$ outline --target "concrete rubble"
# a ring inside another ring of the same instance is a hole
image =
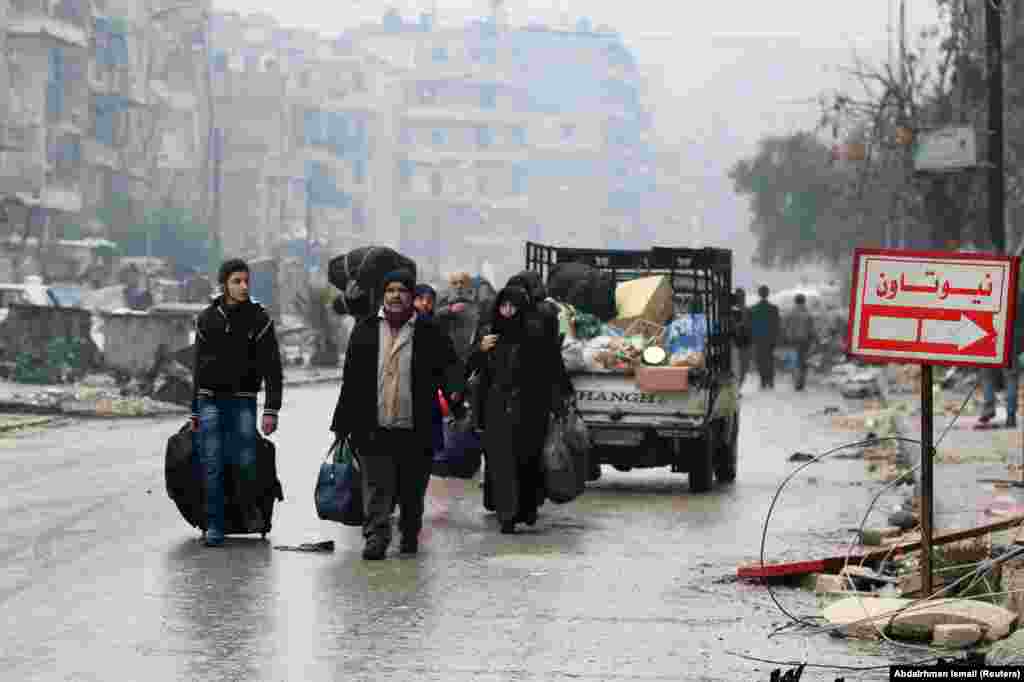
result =
[[[191,372],[178,366],[149,380],[143,379],[120,380],[112,375],[94,373],[73,384],[59,385],[30,385],[0,380],[0,408],[3,412],[90,417],[149,417],[187,415],[190,409],[191,391]],[[290,367],[285,369],[285,387],[322,383],[341,383],[341,368],[302,368]]]

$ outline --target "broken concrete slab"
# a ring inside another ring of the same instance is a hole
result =
[[[830,574],[817,574],[815,584],[815,593],[820,595],[835,592],[845,591],[847,587],[847,580],[841,576]]]
[[[1024,665],[1024,627],[1015,632],[1007,638],[993,644],[986,655],[986,664],[994,666],[1017,666]]]
[[[982,629],[978,625],[970,624],[941,624],[934,626],[932,633],[932,645],[950,648],[962,648],[976,644],[982,638]]]
[[[985,641],[994,641],[1007,637],[1018,618],[1017,614],[1004,608],[985,602],[974,600],[939,599],[919,602],[909,599],[889,597],[849,598],[838,601],[824,609],[823,615],[831,624],[849,626],[864,620],[884,626],[892,624],[933,627],[942,624],[973,624],[981,627]]]

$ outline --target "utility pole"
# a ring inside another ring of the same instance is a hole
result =
[[[1006,249],[1005,205],[1003,79],[1002,0],[983,0],[985,4],[985,20],[988,72],[988,148],[989,166],[988,199],[990,238],[997,253],[1004,253]]]

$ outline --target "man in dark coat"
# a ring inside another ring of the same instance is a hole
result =
[[[767,300],[771,290],[763,284],[758,290],[758,294],[761,300],[751,308],[751,333],[755,351],[755,355],[763,389],[774,389],[774,384],[775,365],[774,352],[779,340],[781,321],[779,308]]]
[[[383,560],[391,539],[391,517],[397,501],[400,510],[401,552],[416,554],[424,509],[424,498],[432,466],[432,415],[439,387],[443,389],[453,405],[461,401],[462,379],[455,352],[434,323],[417,316],[413,304],[415,281],[410,271],[396,270],[383,277],[383,305],[377,315],[361,319],[352,332],[344,364],[342,384],[331,427],[338,439],[350,438],[362,466],[364,504],[366,518],[363,531],[366,542],[362,557],[367,560]]]
[[[451,339],[460,361],[465,362],[472,351],[473,338],[482,318],[483,305],[479,299],[478,292],[473,286],[469,274],[464,272],[451,274],[449,281],[449,287],[436,301],[436,319],[443,333]]]
[[[249,268],[243,260],[230,259],[220,267],[219,280],[224,293],[200,314],[196,321],[196,334],[192,410],[192,430],[198,433],[199,450],[205,470],[207,497],[207,520],[206,545],[213,546],[223,545],[225,528],[224,493],[225,470],[230,464],[238,473],[235,477],[235,500],[248,500],[254,480],[258,433],[256,429],[257,396],[262,384],[266,392],[262,428],[267,436],[276,430],[282,397],[283,370],[273,322],[263,308],[249,298]],[[270,519],[262,519],[254,503],[246,512],[250,532],[263,532]]]

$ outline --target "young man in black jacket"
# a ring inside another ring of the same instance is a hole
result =
[[[391,516],[397,503],[400,509],[401,553],[416,554],[424,509],[424,498],[432,466],[433,452],[432,413],[439,388],[443,389],[453,406],[461,402],[462,383],[461,370],[452,343],[433,322],[417,316],[413,303],[415,281],[410,271],[399,270],[386,274],[383,283],[383,308],[375,315],[360,320],[352,332],[346,354],[341,389],[330,429],[338,439],[350,438],[361,462],[366,517],[363,531],[366,542],[362,557],[367,560],[384,560],[391,537]]]
[[[207,509],[206,545],[219,547],[224,541],[224,474],[226,466],[236,467],[235,499],[248,501],[256,470],[255,463],[257,448],[257,396],[262,384],[266,390],[262,430],[268,436],[277,429],[282,393],[283,374],[279,348],[272,320],[261,305],[249,299],[249,268],[243,260],[231,259],[220,267],[219,279],[223,292],[196,320],[196,330],[192,427],[199,434],[199,449],[206,475]],[[267,522],[253,503],[246,512],[250,532],[262,532]]]

